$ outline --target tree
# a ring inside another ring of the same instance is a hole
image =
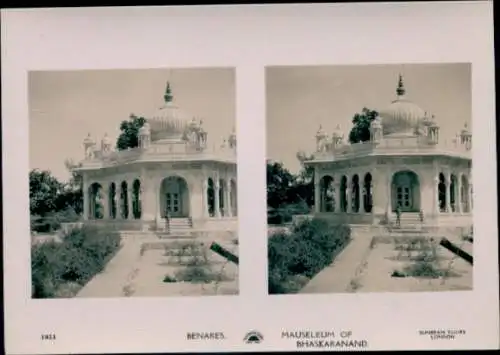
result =
[[[269,208],[278,208],[284,204],[289,202],[289,193],[294,181],[294,176],[279,162],[275,162],[267,161],[267,171],[266,175],[267,181],[267,204]]]
[[[64,185],[60,182],[48,171],[41,171],[37,169],[30,170],[29,178],[30,182],[29,188],[30,204],[30,214],[33,215],[44,216],[61,208],[62,202],[60,197],[63,191]]]
[[[73,170],[76,168],[81,166],[81,163],[75,163],[73,160],[69,159],[65,161],[66,168],[71,172],[71,177],[64,187],[64,190],[61,197],[63,201],[65,208],[71,208],[77,214],[81,214],[83,210],[83,180],[82,176],[80,172]]]
[[[373,120],[378,116],[378,112],[364,107],[361,113],[356,113],[352,120],[353,126],[349,134],[349,141],[351,144],[356,143],[368,141],[370,140],[370,125]]]
[[[138,147],[139,143],[138,139],[139,129],[143,126],[146,121],[145,118],[141,117],[131,114],[128,120],[121,121],[120,127],[121,133],[117,139],[116,146],[118,150],[125,150],[129,148],[133,148]]]
[[[310,165],[306,165],[305,162],[313,159],[313,155],[308,155],[304,152],[298,152],[296,156],[300,162],[302,167],[299,173],[296,177],[293,185],[292,192],[297,199],[306,203],[310,207],[314,205],[314,167]]]

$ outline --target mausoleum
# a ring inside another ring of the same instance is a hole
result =
[[[209,133],[205,131],[202,120],[196,118],[176,105],[170,83],[167,83],[163,101],[156,110],[144,115],[146,121],[139,131],[139,145],[135,148],[120,151],[113,149],[113,143],[105,133],[99,145],[90,135],[84,139],[85,158],[77,170],[83,175],[84,219],[89,223],[111,225],[122,230],[171,230],[176,228],[180,230],[224,230],[235,231],[237,227],[237,185],[236,136],[235,129],[229,128],[227,136],[218,144],[210,144]]]
[[[313,158],[306,163],[314,167],[315,215],[340,219],[353,224],[381,224],[394,221],[396,208],[399,204],[403,218],[433,226],[451,225],[456,226],[472,226],[472,135],[467,125],[451,139],[447,140],[440,136],[439,119],[410,100],[406,93],[402,76],[400,75],[395,99],[384,109],[378,111],[380,115],[371,122],[369,141],[353,144],[345,143],[343,133],[338,125],[336,131],[329,135],[320,127],[316,135],[317,148]]]

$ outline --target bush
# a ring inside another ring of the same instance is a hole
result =
[[[268,243],[268,273],[269,293],[288,293],[298,291],[297,287],[302,287],[304,283],[304,277],[311,278],[324,268],[332,263],[334,259],[350,240],[350,227],[342,225],[334,225],[328,221],[320,219],[314,219],[301,222],[293,226],[290,234],[279,232],[270,237]]]
[[[268,210],[268,224],[275,225],[279,225],[292,222],[294,214],[295,215],[309,214],[310,210],[309,206],[304,202],[300,202],[295,204],[290,204],[284,205],[278,208]]]
[[[178,270],[175,274],[173,280],[194,283],[206,283],[226,281],[231,279],[221,271],[219,272],[215,272],[206,267],[195,265]]]
[[[52,212],[47,214],[43,216],[35,215],[30,216],[30,220],[31,230],[40,233],[51,233],[61,228],[61,223],[69,223],[78,221],[80,217],[74,210],[73,208],[69,207],[70,208],[56,212]]]
[[[120,245],[120,237],[118,233],[110,231],[103,231],[93,227],[85,226],[71,230],[64,238],[62,242],[49,242],[32,246],[32,257],[31,261],[32,271],[32,297],[37,298],[50,298],[60,294],[59,289],[70,282],[74,285],[70,289],[75,290],[75,284],[84,285],[96,274],[102,271],[108,261],[116,252]]]

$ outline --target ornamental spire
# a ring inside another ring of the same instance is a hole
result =
[[[166,90],[164,95],[164,99],[166,103],[169,103],[173,101],[173,97],[169,81],[167,81],[167,85]]]
[[[403,80],[403,78],[401,74],[399,74],[399,78],[398,85],[396,92],[398,96],[402,96],[405,95],[406,89],[405,91]]]

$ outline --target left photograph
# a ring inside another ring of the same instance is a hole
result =
[[[30,151],[29,194],[30,202],[32,298],[73,298],[203,296],[208,295],[237,295],[239,291],[238,268],[238,237],[236,103],[236,74],[234,68],[177,68],[171,69],[44,71],[28,72]]]

